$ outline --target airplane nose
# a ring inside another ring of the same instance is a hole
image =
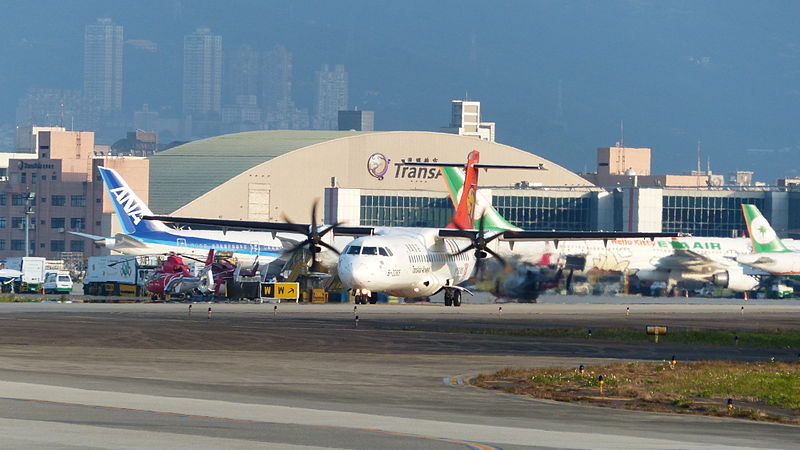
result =
[[[369,263],[356,256],[345,261],[341,261],[339,269],[339,276],[343,283],[349,288],[364,288],[373,289],[377,280],[378,270],[377,265]]]

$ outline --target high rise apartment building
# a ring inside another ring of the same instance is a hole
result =
[[[348,99],[348,75],[343,65],[335,65],[333,71],[329,70],[329,65],[323,65],[322,70],[316,73],[317,95],[316,113],[313,123],[315,129],[330,130],[338,129],[338,111],[347,109]]]
[[[495,142],[495,122],[481,122],[481,106],[479,101],[452,100],[451,105],[451,121],[449,126],[442,129],[445,132],[467,136],[474,136],[486,141]]]
[[[122,107],[123,72],[123,26],[115,25],[110,18],[99,18],[96,23],[85,27],[84,42],[84,95],[86,99],[87,106],[98,113],[107,114],[121,111]]]
[[[209,28],[198,28],[193,34],[184,36],[183,92],[183,114],[188,115],[206,117],[214,116],[220,113],[222,101],[222,36],[212,34]]]

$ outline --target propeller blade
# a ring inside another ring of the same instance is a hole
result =
[[[460,255],[478,247],[473,243],[463,249],[459,251],[452,255]]]
[[[486,247],[485,251],[496,259],[504,266],[504,269],[507,273],[510,272],[510,267],[509,265],[502,257],[492,250]]]

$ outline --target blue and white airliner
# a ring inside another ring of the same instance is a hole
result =
[[[194,230],[172,229],[160,221],[142,220],[142,216],[153,215],[151,211],[114,169],[99,167],[100,174],[113,204],[117,217],[124,232],[112,237],[97,236],[78,232],[71,233],[91,239],[107,248],[124,254],[135,255],[147,255],[173,253],[204,259],[212,247],[217,252],[230,251],[241,264],[252,264],[256,259],[262,264],[267,264],[280,257],[286,248],[296,243],[296,239],[280,237],[275,233],[256,231]]]

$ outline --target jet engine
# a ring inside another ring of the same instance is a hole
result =
[[[740,271],[731,271],[729,270],[716,273],[712,275],[712,282],[717,286],[719,286],[739,292],[748,291],[754,289],[759,285],[759,281],[755,276],[747,275]]]

